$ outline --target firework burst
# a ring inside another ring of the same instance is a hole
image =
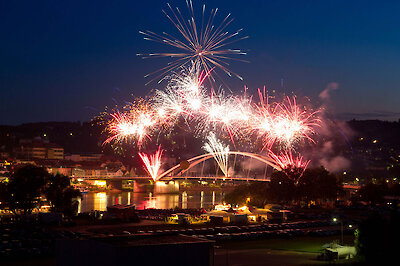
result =
[[[154,181],[157,181],[159,176],[159,171],[161,167],[161,159],[163,151],[161,148],[161,144],[155,154],[151,155],[150,155],[143,153],[138,153],[145,167],[145,169]]]
[[[109,115],[113,118],[112,119],[109,123],[106,130],[108,131],[111,136],[105,140],[104,144],[114,141],[120,142],[123,141],[127,141],[127,139],[136,133],[136,129],[135,125],[126,114],[118,112]]]
[[[145,138],[148,138],[150,133],[154,128],[158,122],[158,118],[147,102],[142,99],[137,99],[125,107],[128,111],[123,113],[118,111],[109,115],[112,117],[106,129],[111,136],[103,143],[106,144],[112,142],[121,142],[131,140],[135,140],[140,150],[142,145]]]
[[[292,151],[289,149],[288,151],[282,152],[278,155],[277,155],[270,150],[268,152],[269,156],[274,160],[276,164],[280,166],[283,170],[283,171],[287,173],[288,177],[292,177],[294,182],[298,183],[299,180],[308,166],[310,162],[310,160],[303,160],[303,156],[299,155],[295,156],[293,156]]]
[[[189,20],[185,19],[179,8],[174,9],[168,3],[168,10],[163,12],[179,32],[178,37],[165,33],[159,35],[150,31],[141,32],[146,40],[162,43],[177,50],[177,52],[142,54],[143,58],[156,57],[168,57],[173,59],[167,66],[148,75],[151,79],[148,83],[156,79],[168,81],[164,90],[158,90],[146,100],[136,99],[122,110],[104,114],[111,116],[106,128],[109,136],[104,143],[133,141],[137,144],[140,158],[154,181],[158,181],[162,152],[160,145],[156,154],[150,155],[140,152],[143,143],[163,130],[173,130],[177,124],[181,129],[184,125],[198,136],[203,136],[207,141],[203,148],[212,155],[225,176],[228,177],[228,165],[229,147],[217,139],[230,139],[236,149],[235,141],[242,140],[246,147],[267,149],[270,157],[285,171],[300,178],[310,161],[303,160],[302,156],[292,154],[299,143],[306,141],[314,142],[313,136],[321,122],[317,113],[297,104],[296,97],[287,97],[282,101],[270,102],[265,90],[258,90],[259,102],[254,104],[252,96],[248,97],[246,87],[244,95],[238,97],[215,88],[213,75],[217,75],[221,71],[231,76],[241,77],[228,69],[228,60],[234,59],[239,60],[236,56],[246,54],[240,50],[226,48],[233,43],[248,37],[239,37],[241,30],[230,33],[226,28],[233,22],[230,14],[215,26],[215,20],[218,9],[212,9],[208,16],[204,5],[202,10],[201,23],[196,22],[192,0],[186,1],[189,12]],[[270,149],[277,149],[279,155],[274,154]],[[211,85],[210,91],[206,88],[205,83]]]
[[[286,97],[284,102],[271,104],[265,99],[269,99],[260,93],[259,89],[260,100],[260,104],[256,106],[252,121],[251,129],[264,138],[264,148],[266,147],[271,148],[274,143],[277,143],[286,148],[292,148],[294,143],[304,139],[314,142],[311,136],[315,133],[315,128],[318,127],[321,121],[317,116],[317,112],[309,112],[304,108],[297,105],[295,96],[292,100],[288,97]]]
[[[210,134],[207,138],[208,141],[203,147],[206,151],[212,154],[219,167],[222,171],[224,173],[225,177],[228,177],[228,164],[229,150],[229,146],[224,146],[216,137],[214,133],[210,133]]]
[[[196,118],[197,114],[203,107],[208,99],[203,83],[209,73],[200,70],[199,64],[193,63],[190,68],[182,67],[180,72],[174,73],[170,76],[166,77],[169,81],[167,88],[164,91],[160,90],[156,90],[153,106],[162,116],[163,121],[173,120],[181,115],[185,117],[185,119]]]
[[[176,48],[176,52],[137,54],[144,58],[167,57],[174,59],[167,66],[147,75],[146,77],[153,77],[148,83],[163,76],[170,71],[177,69],[193,61],[200,64],[203,70],[209,72],[214,67],[219,69],[228,75],[242,79],[242,77],[228,69],[229,65],[228,60],[235,60],[244,61],[233,56],[240,55],[245,55],[246,53],[238,49],[232,49],[226,48],[231,44],[244,39],[248,38],[248,36],[241,37],[239,36],[242,29],[232,32],[227,31],[227,27],[232,23],[233,19],[229,13],[217,27],[214,24],[218,9],[212,9],[207,19],[205,5],[203,5],[201,23],[198,23],[195,19],[193,5],[191,0],[187,0],[186,2],[190,17],[187,21],[182,14],[179,8],[173,8],[168,4],[168,11],[162,11],[178,31],[180,37],[176,37],[165,32],[161,35],[150,31],[140,31],[144,36],[145,40],[157,42]]]
[[[199,119],[196,129],[197,131],[206,135],[210,132],[219,132],[223,135],[227,135],[233,144],[235,144],[235,138],[241,134],[241,129],[247,125],[249,117],[247,108],[249,106],[245,106],[245,102],[240,99],[224,93],[221,89],[218,93],[211,93],[207,102],[199,112],[201,119]]]
[[[317,112],[308,112],[305,110],[301,110],[300,106],[296,104],[296,99],[294,96],[292,100],[288,97],[286,97],[286,103],[284,102],[278,105],[277,112],[275,116],[273,128],[273,133],[279,143],[283,144],[288,147],[291,147],[294,142],[304,139],[314,142],[311,135],[315,133],[314,127],[319,126],[320,122],[319,118],[316,116]]]

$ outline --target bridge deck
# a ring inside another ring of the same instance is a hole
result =
[[[217,176],[219,177],[211,176],[166,176],[168,177],[164,177],[159,181],[169,181],[179,179],[203,179],[222,180],[231,181],[229,180],[236,181],[234,180],[243,181],[270,181],[269,177],[268,179],[263,178],[231,177],[227,177]],[[133,176],[135,177],[129,176],[98,176],[94,177],[73,177],[71,178],[76,179],[80,178],[86,180],[152,180],[152,178],[148,176]]]

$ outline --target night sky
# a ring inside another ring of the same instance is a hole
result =
[[[143,40],[138,30],[149,30],[159,33],[165,31],[176,35],[177,31],[161,12],[166,6],[167,1],[148,0],[144,1],[25,1],[12,0],[0,2],[0,124],[15,124],[44,121],[88,121],[107,106],[122,105],[134,96],[146,96],[159,85],[153,83],[146,87],[145,75],[164,66],[167,61],[163,59],[141,59],[136,53],[161,52],[166,50],[165,46]],[[236,20],[228,27],[231,32],[243,27],[243,35],[251,37],[230,47],[246,50],[249,54],[243,58],[251,63],[234,62],[231,66],[232,70],[244,77],[244,81],[224,76],[224,80],[233,91],[240,92],[246,84],[253,93],[259,87],[278,88],[279,92],[288,93],[292,91],[300,96],[308,96],[319,106],[318,96],[332,81],[339,84],[338,90],[331,91],[330,109],[339,118],[345,119],[356,118],[360,119],[375,118],[389,120],[400,119],[400,1],[234,1],[230,0],[200,1],[193,0],[198,11],[205,2],[208,10],[219,7],[218,22],[230,12]],[[179,6],[186,15],[185,0],[169,1],[174,6]]]

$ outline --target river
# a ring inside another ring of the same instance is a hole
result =
[[[82,193],[83,197],[79,207],[78,212],[89,212],[93,210],[106,211],[107,207],[117,204],[134,204],[137,209],[153,208],[162,209],[169,209],[177,207],[184,209],[191,208],[210,208],[214,205],[222,203],[226,192],[219,190],[189,190],[185,191],[180,191],[179,193],[171,194],[159,194],[152,192],[141,193],[139,192],[130,192],[126,191],[122,192],[94,192]]]

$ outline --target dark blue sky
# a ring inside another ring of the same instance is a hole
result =
[[[122,105],[131,95],[144,96],[157,85],[145,86],[144,75],[164,66],[166,60],[152,59],[143,60],[135,54],[143,52],[165,51],[164,45],[144,41],[138,30],[177,33],[161,11],[168,1],[149,0],[145,1],[16,1],[0,2],[0,113],[0,124],[17,124],[25,122],[50,121],[86,121],[103,110],[106,105],[113,106],[115,101]],[[247,50],[249,63],[232,63],[232,69],[244,77],[244,82],[226,76],[225,82],[239,91],[247,84],[253,93],[259,87],[265,86],[279,88],[283,77],[285,86],[282,92],[292,91],[301,96],[309,96],[317,102],[319,93],[331,82],[338,82],[339,89],[331,92],[331,108],[340,117],[400,119],[400,4],[396,1],[272,1],[234,1],[230,0],[200,1],[193,0],[198,9],[204,1],[208,9],[219,7],[218,20],[230,12],[235,19],[229,30],[242,29],[250,38],[232,46]],[[184,0],[170,1],[173,6],[179,6],[186,12]]]

